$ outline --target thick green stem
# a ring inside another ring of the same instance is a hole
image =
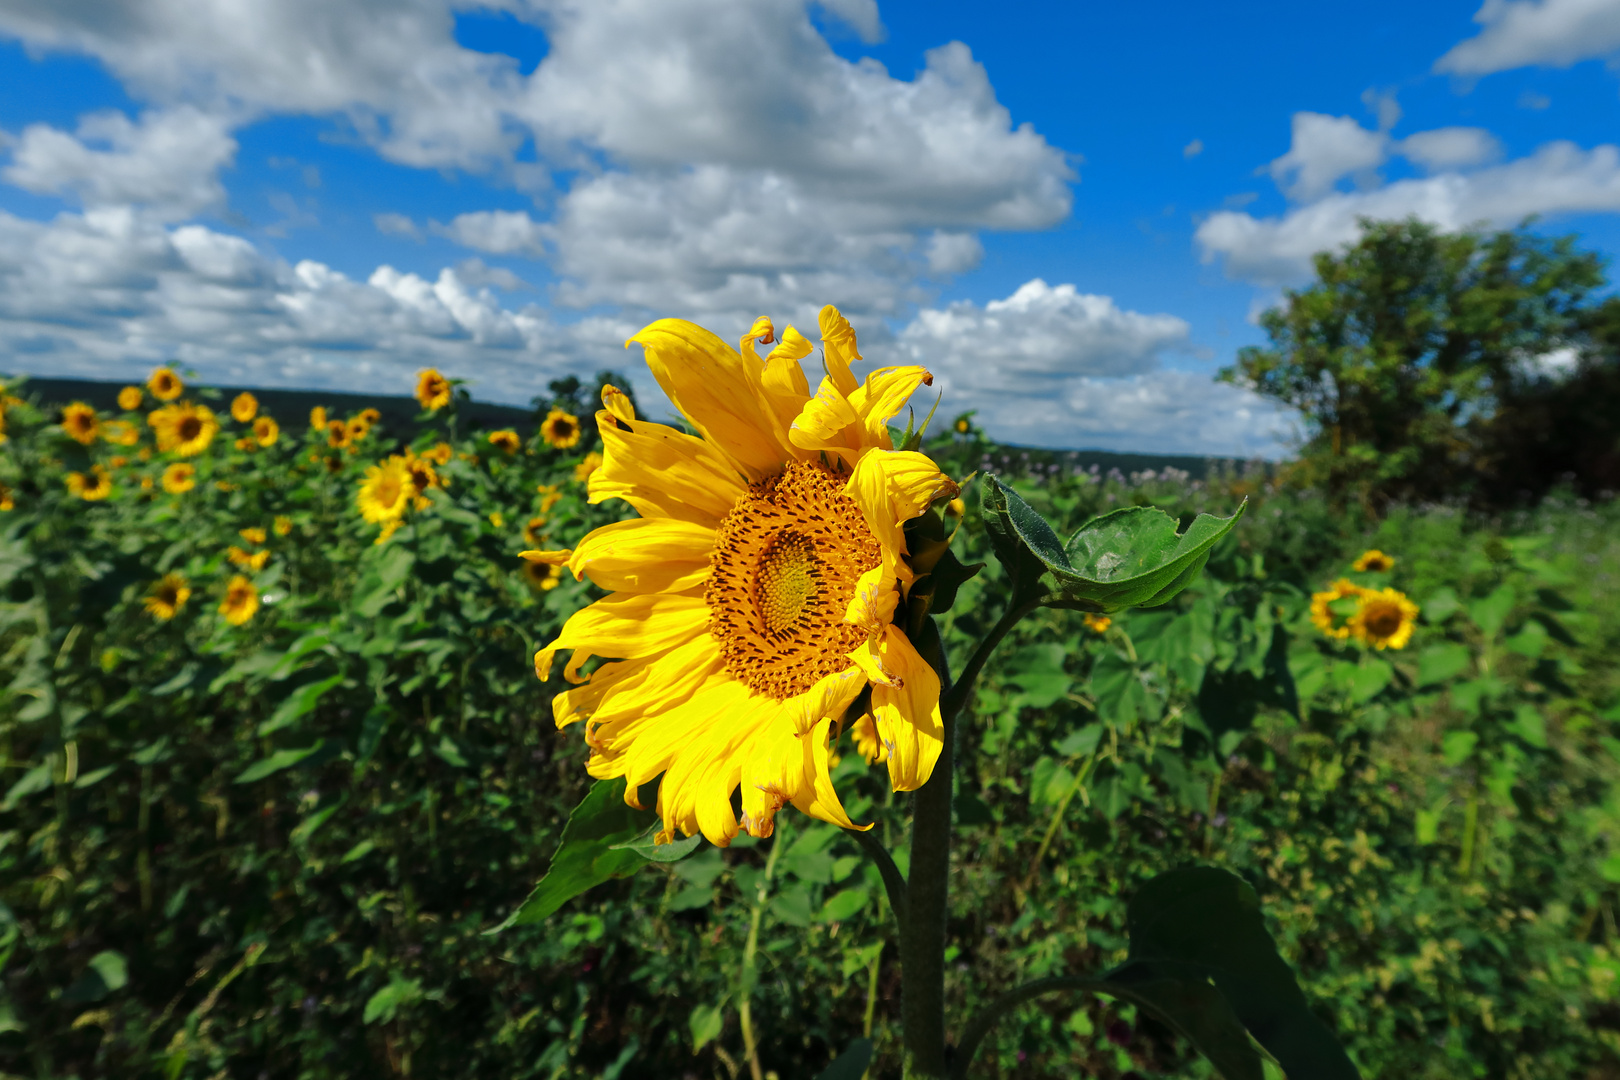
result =
[[[907,1079],[946,1077],[944,994],[944,966],[952,808],[951,804],[954,743],[954,716],[943,715],[943,744],[933,773],[914,798],[909,880],[906,897],[906,918],[901,925],[902,1019],[904,1034],[904,1074]]]

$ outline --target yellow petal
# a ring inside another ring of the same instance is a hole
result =
[[[599,587],[614,592],[677,592],[691,589],[709,577],[709,559],[715,545],[715,531],[706,525],[666,518],[639,518],[619,522],[594,530],[579,542],[567,564],[577,579],[586,575]]]
[[[753,482],[779,471],[781,464],[794,456],[782,439],[762,395],[762,367],[756,358],[744,357],[707,330],[681,319],[664,319],[651,324],[629,340],[643,345],[648,366],[670,399],[706,439],[724,453]]]
[[[626,393],[610,384],[603,384],[601,396],[603,407],[615,418],[628,424],[634,420],[634,408],[629,397]]]
[[[784,331],[780,342],[767,356],[767,361],[784,359],[796,362],[813,351],[813,344],[794,327],[790,325]]]
[[[558,651],[575,650],[565,669],[565,677],[575,683],[582,681],[577,670],[592,656],[629,659],[652,656],[682,643],[707,629],[710,611],[700,590],[677,594],[616,594],[576,612],[565,624],[559,637],[536,654],[536,673],[543,679],[548,678],[552,660]]]
[[[811,689],[787,699],[781,704],[794,732],[802,734],[824,719],[839,720],[864,687],[867,681],[863,672],[853,664],[849,669],[822,677]]]
[[[852,468],[859,455],[856,449],[863,440],[860,435],[861,418],[830,377],[823,379],[815,397],[808,400],[790,426],[788,438],[796,448],[808,451],[826,451],[837,454]]]
[[[825,360],[829,375],[836,389],[846,397],[854,392],[859,384],[851,370],[851,363],[862,358],[858,351],[855,331],[837,308],[829,304],[822,309],[819,315],[819,325],[823,343]]]
[[[811,756],[807,769],[812,783],[810,789],[794,799],[794,806],[802,812],[847,829],[870,830],[873,824],[858,826],[851,822],[831,782],[828,743],[833,720],[825,720],[814,730],[800,737],[801,743],[806,744]]]
[[[742,337],[739,347],[739,351],[746,359],[752,355],[757,358],[757,354],[753,347],[755,342],[770,344],[776,340],[774,328],[771,320],[765,316],[760,316],[755,321],[748,333]]]
[[[919,452],[871,450],[859,458],[845,491],[860,507],[867,524],[887,552],[905,553],[906,549],[902,524],[922,513],[935,498],[954,496],[958,486],[942,473],[931,459]],[[909,583],[912,572],[902,564],[898,569],[901,577]]]
[[[932,385],[933,377],[925,368],[914,366],[881,368],[869,374],[864,384],[849,395],[849,403],[861,418],[868,445],[884,449],[892,449],[892,440],[888,430],[888,421],[899,413],[919,385]]]
[[[886,750],[891,783],[895,791],[915,790],[928,780],[943,746],[943,727],[938,705],[940,685],[937,675],[915,650],[899,628],[890,625],[880,643],[874,643],[875,667],[888,677],[884,682],[873,680],[872,709],[881,742]]]
[[[881,633],[883,628],[891,622],[900,597],[895,566],[887,560],[863,574],[858,580],[845,616],[845,621],[866,628],[871,635]]]
[[[566,565],[574,554],[570,549],[550,550],[531,550],[520,551],[519,556],[532,563],[548,565]]]
[[[598,427],[604,448],[602,465],[590,473],[587,491],[592,504],[616,497],[629,502],[643,517],[678,519],[715,527],[747,491],[733,466],[711,444],[664,425],[639,420],[620,427],[606,410],[597,413]]]

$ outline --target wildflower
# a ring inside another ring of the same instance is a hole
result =
[[[1104,633],[1112,626],[1112,619],[1108,616],[1085,611],[1082,615],[1082,621],[1087,628],[1098,634]]]
[[[206,448],[218,432],[219,424],[213,412],[205,406],[185,402],[159,408],[148,415],[148,423],[154,430],[159,451],[173,451],[183,457],[195,456]]]
[[[265,529],[261,527],[247,527],[239,530],[239,534],[243,539],[249,543],[257,545],[263,545],[267,539],[267,533]]]
[[[268,561],[271,553],[266,550],[251,553],[235,545],[230,545],[227,550],[227,559],[232,565],[249,568],[256,572],[264,567]]]
[[[193,465],[183,462],[178,462],[167,465],[162,476],[162,486],[165,492],[175,495],[183,494],[195,488],[196,469]]]
[[[144,394],[138,386],[129,385],[121,389],[118,395],[117,402],[120,408],[125,411],[135,411],[140,407],[144,399]]]
[[[326,430],[328,423],[327,410],[322,406],[317,406],[311,409],[310,416],[310,425],[312,429],[319,430]]]
[[[267,415],[261,415],[253,422],[253,435],[259,446],[266,447],[274,445],[279,437],[279,425],[274,419]]]
[[[488,514],[488,519],[493,527],[497,529],[504,529],[504,517],[500,512],[495,511]]]
[[[928,780],[942,747],[938,677],[892,620],[904,588],[929,568],[908,558],[902,524],[959,489],[923,454],[893,450],[887,422],[931,375],[921,367],[881,368],[860,384],[849,368],[859,356],[850,324],[830,305],[820,314],[827,375],[814,398],[798,362],[810,346],[795,330],[762,363],[753,346],[771,331],[763,319],[742,340],[742,354],[690,322],[663,319],[636,335],[657,380],[702,438],[604,410],[596,414],[605,459],[589,477],[590,500],[625,499],[642,515],[592,531],[572,552],[532,552],[526,559],[562,565],[613,594],[569,618],[560,635],[536,655],[536,674],[547,676],[557,652],[572,652],[563,675],[581,685],[553,699],[558,725],[586,719],[590,774],[626,777],[628,797],[660,773],[661,838],[700,833],[723,847],[743,828],[753,836],[770,836],[777,810],[788,802],[810,815],[853,829],[828,773],[830,730],[865,689],[894,790],[913,790]],[[583,676],[579,667],[593,655],[612,661]],[[730,803],[740,786],[741,822]]]
[[[368,468],[357,493],[357,504],[363,519],[369,523],[380,524],[401,517],[407,508],[409,498],[414,491],[409,472],[402,457],[392,456],[381,463]]]
[[[184,384],[178,375],[169,367],[161,367],[153,371],[146,384],[150,392],[160,401],[170,402],[181,396],[184,390]]]
[[[1369,549],[1357,558],[1351,568],[1357,572],[1367,572],[1380,573],[1389,571],[1395,563],[1394,558],[1377,549]]]
[[[147,613],[160,621],[167,621],[173,618],[186,603],[192,591],[186,578],[180,574],[171,572],[163,576],[149,591],[144,601],[144,606]]]
[[[510,454],[518,452],[522,447],[522,441],[515,431],[508,429],[490,433],[487,440],[491,445],[504,452]]]
[[[543,440],[551,447],[559,450],[572,448],[580,442],[582,430],[578,417],[553,407],[541,424],[540,433]]]
[[[258,402],[255,396],[249,392],[243,391],[234,398],[230,407],[231,416],[239,423],[247,423],[253,420],[258,410]]]
[[[293,528],[293,523],[290,517],[283,515],[278,515],[274,518],[273,525],[274,534],[280,537],[284,537],[290,534]]]
[[[14,495],[13,489],[6,485],[0,482],[0,512],[7,512],[11,511],[15,508]]]
[[[1397,589],[1386,588],[1381,590],[1362,590],[1357,609],[1347,623],[1347,629],[1358,641],[1382,651],[1387,648],[1402,649],[1409,643],[1420,608]]]
[[[537,492],[540,497],[539,502],[539,511],[542,515],[548,513],[562,497],[560,486],[542,484],[537,486]]]
[[[110,474],[100,464],[91,466],[89,473],[69,472],[65,479],[66,487],[70,493],[86,501],[103,501],[111,495],[112,486]]]
[[[538,548],[544,545],[546,538],[545,533],[542,531],[547,522],[547,518],[543,516],[533,516],[523,526],[522,534],[525,542],[530,548]]]
[[[1364,590],[1347,579],[1340,578],[1328,590],[1312,594],[1310,609],[1311,622],[1326,636],[1338,640],[1345,640],[1351,632],[1348,625],[1335,625],[1334,605],[1343,600],[1358,599]]]
[[[219,611],[232,626],[241,626],[251,619],[260,607],[260,598],[257,590],[249,578],[242,575],[234,575],[227,584],[226,593],[219,607]]]
[[[92,444],[100,433],[100,422],[95,409],[84,402],[76,401],[64,407],[62,411],[61,426],[66,433],[77,442],[86,445]]]
[[[593,451],[587,454],[574,468],[573,477],[576,482],[585,482],[592,473],[602,466],[603,458],[601,454]]]
[[[426,369],[419,373],[415,396],[424,410],[436,412],[450,403],[452,396],[452,387],[448,380],[434,369]]]
[[[120,419],[113,419],[105,422],[102,426],[102,438],[111,444],[129,447],[134,446],[139,442],[140,434],[138,427],[129,421]]]

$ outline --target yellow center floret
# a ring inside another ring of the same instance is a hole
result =
[[[776,477],[751,486],[719,526],[706,600],[710,610],[710,630],[732,675],[760,693],[780,701],[811,689],[820,678],[849,668],[848,654],[865,640],[866,630],[843,620],[860,575],[880,564],[881,548],[854,501],[843,491],[848,478],[813,463],[792,463]]]

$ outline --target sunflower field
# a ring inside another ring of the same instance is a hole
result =
[[[501,928],[552,863],[571,812],[591,790],[585,739],[552,721],[565,665],[536,678],[535,657],[600,590],[552,554],[631,513],[623,501],[586,498],[603,449],[596,418],[636,410],[617,377],[545,402],[513,427],[474,426],[455,382],[423,372],[409,423],[381,407],[274,416],[250,392],[225,396],[163,369],[104,409],[8,387],[0,414],[0,1073],[31,1077],[817,1077],[858,1034],[872,1039],[871,1077],[900,1076],[900,975],[884,881],[849,832],[784,810],[770,838],[686,843],[679,859],[645,861],[537,919]],[[1489,518],[1440,504],[1362,517],[1259,466],[1122,474],[998,448],[966,416],[935,426],[921,446],[964,490],[942,513],[956,559],[981,566],[937,622],[947,647],[981,639],[1012,582],[995,557],[981,497],[992,475],[1065,534],[1117,507],[1157,505],[1181,521],[1248,508],[1194,583],[1167,605],[1112,614],[1044,609],[1014,628],[984,672],[959,724],[945,993],[954,1016],[1025,980],[1107,967],[1125,958],[1127,901],[1143,881],[1186,863],[1220,866],[1250,883],[1312,1009],[1367,1077],[1620,1077],[1620,674],[1620,506],[1555,495],[1534,509]],[[1209,1077],[1217,1074],[1165,1025],[1118,999],[1047,996],[1021,1006],[985,1037],[973,1076]],[[909,796],[895,793],[873,736],[854,723],[829,745],[831,777],[851,818],[898,842]]]

